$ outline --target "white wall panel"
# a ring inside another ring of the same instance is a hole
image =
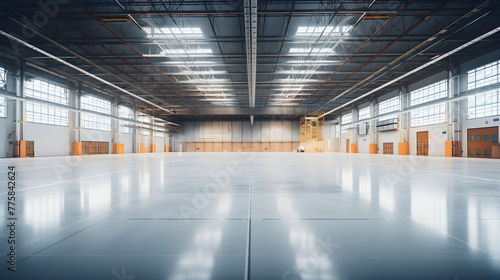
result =
[[[292,124],[292,132],[293,130],[292,138],[293,142],[299,142],[300,140],[300,122],[298,121],[293,121]]]
[[[203,123],[201,122],[195,122],[195,134],[194,132],[195,138],[195,142],[203,142],[204,134]]]
[[[283,142],[283,122],[279,121],[271,121],[270,124],[270,142]]]
[[[262,122],[254,122],[254,124],[255,125],[251,126],[252,134],[252,142],[261,142],[262,140],[261,135],[261,130]]]
[[[282,141],[285,142],[292,142],[292,137],[293,133],[292,128],[292,122],[287,121],[285,122],[280,122],[282,123],[283,131],[283,137]]]
[[[26,123],[26,141],[35,141],[34,146],[35,156],[65,156],[70,154],[72,144],[70,137],[71,135],[69,127],[65,127],[50,125]],[[110,142],[111,138],[111,134],[107,132],[102,133],[97,131],[85,130],[82,129],[82,141],[99,141]],[[91,140],[93,135],[96,140]]]
[[[266,142],[270,141],[270,122],[268,121],[262,121],[261,123],[261,127],[260,131],[261,131],[260,135],[260,139],[262,142]]]
[[[183,132],[184,137],[182,138],[187,142],[194,142],[195,140],[195,122],[185,122],[187,123],[183,123],[181,129]]]
[[[213,122],[212,131],[212,137],[207,137],[210,138],[213,140],[207,142],[222,142],[222,127],[223,123],[221,122]]]
[[[242,141],[242,136],[243,138],[242,131],[242,122],[238,121],[234,121],[236,122],[232,122],[232,141],[234,142],[238,142]]]
[[[232,123],[230,122],[223,122],[222,125],[222,141],[225,142],[230,142],[232,139]]]
[[[251,142],[252,140],[252,127],[250,123],[251,122],[242,122],[242,134],[243,136],[242,141],[245,142]]]

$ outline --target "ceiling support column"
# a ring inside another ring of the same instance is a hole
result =
[[[245,0],[244,3],[245,22],[246,44],[247,72],[248,79],[249,99],[249,107],[251,108],[255,107],[255,94],[256,84],[257,46],[257,0]],[[253,125],[253,115],[250,115],[251,122]]]

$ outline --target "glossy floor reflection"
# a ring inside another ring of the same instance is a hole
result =
[[[325,153],[321,154],[274,153],[172,153],[15,159],[0,159],[0,217],[4,224],[0,231],[0,279],[261,279],[500,279],[500,164],[498,160]],[[7,271],[7,176],[8,165],[16,165],[16,201],[17,273]]]

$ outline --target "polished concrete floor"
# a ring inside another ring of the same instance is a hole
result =
[[[450,279],[500,279],[500,164],[499,160],[326,153],[322,154],[272,153],[171,153],[15,159],[0,159],[0,217],[2,221],[0,244],[0,279],[137,279],[260,279]],[[8,251],[7,168],[10,164],[16,166],[16,244],[17,272],[8,272],[7,255]]]

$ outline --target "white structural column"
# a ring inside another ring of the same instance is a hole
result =
[[[257,60],[256,56],[257,52],[257,0],[245,0],[244,3],[245,23],[246,43],[247,71],[248,82],[249,96],[249,107],[251,108],[255,107],[255,100],[256,78],[256,70]],[[253,115],[251,115],[250,118],[251,123],[253,124]]]
[[[403,143],[405,143],[409,142],[409,135],[411,124],[411,112],[406,111],[409,109],[411,104],[410,105],[411,100],[409,90],[407,86],[404,86],[400,91],[400,111],[402,111],[399,115],[399,122],[400,124],[398,128],[400,131],[400,137],[399,141]]]
[[[24,121],[26,121],[25,114],[25,101],[17,100],[15,102],[15,113],[13,114],[14,120],[16,124],[16,140],[25,140],[25,125]],[[25,98],[25,82],[26,76],[25,78],[26,73],[25,68],[26,65],[24,59],[20,59],[19,62],[19,72],[16,84],[16,94],[18,97]]]

